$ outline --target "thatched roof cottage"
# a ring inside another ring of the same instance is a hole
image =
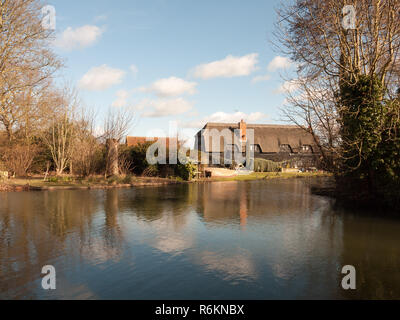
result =
[[[254,152],[254,157],[278,161],[288,160],[301,157],[314,158],[318,151],[317,147],[312,134],[297,126],[291,125],[247,124],[243,120],[239,123],[207,123],[196,135],[195,148],[207,154],[213,154],[224,153],[227,149],[234,152],[239,152],[238,148],[234,141],[242,141],[242,153],[244,153],[247,140],[250,136],[249,134],[254,134],[254,138],[250,146]]]

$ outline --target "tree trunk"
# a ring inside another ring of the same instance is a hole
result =
[[[118,140],[114,139],[108,139],[106,143],[107,147],[107,175],[110,176],[114,176],[119,175],[118,154],[118,148],[119,144]]]
[[[3,119],[3,124],[5,128],[7,135],[8,141],[11,142],[12,142],[13,138],[13,133],[11,127],[11,126],[7,121],[6,123]]]
[[[56,171],[56,176],[59,177],[63,174],[64,170],[63,168],[57,168]]]

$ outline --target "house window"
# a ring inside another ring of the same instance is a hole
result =
[[[251,151],[257,153],[261,153],[261,149],[259,145],[251,145],[250,148]]]
[[[284,144],[280,146],[280,152],[283,153],[292,153],[292,149],[291,149],[290,145],[286,144]]]
[[[312,149],[310,145],[303,145],[302,148],[302,152],[305,153],[311,153],[312,151]]]

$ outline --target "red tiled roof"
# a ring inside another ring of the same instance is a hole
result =
[[[166,143],[167,147],[169,147],[170,139],[171,139],[173,138],[157,137],[149,137],[151,138],[145,137],[132,137],[128,136],[126,139],[126,144],[128,147],[132,147],[136,146],[140,144],[144,144],[148,142],[153,142],[153,143],[161,139],[166,139]],[[177,139],[175,138],[174,138],[173,139]]]

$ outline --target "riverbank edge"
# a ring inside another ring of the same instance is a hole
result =
[[[287,179],[301,179],[310,178],[329,177],[333,177],[333,174],[326,172],[303,172],[293,173],[271,172],[267,173],[263,172],[261,173],[253,173],[249,175],[239,175],[224,177],[216,177],[205,179],[201,179],[196,181],[203,182],[212,182],[235,181],[245,181],[264,180]]]
[[[0,182],[0,192],[12,192],[35,191],[75,190],[85,190],[108,189],[115,189],[141,187],[153,187],[191,183],[227,182],[232,181],[247,181],[281,179],[315,178],[318,177],[330,177],[331,175],[327,173],[255,173],[248,175],[240,175],[228,177],[216,177],[204,179],[198,179],[190,181],[185,181],[168,178],[150,178],[138,177],[136,182],[130,183],[116,183],[108,184],[104,183],[84,185],[79,185],[73,184],[69,185],[64,182],[41,186],[31,184],[32,179],[17,179],[25,182],[23,183],[14,183]]]
[[[51,185],[42,186],[38,186],[32,185],[28,182],[24,184],[0,183],[0,192],[12,192],[35,191],[45,191],[68,190],[90,190],[113,189],[117,189],[139,187],[144,187],[148,186],[150,187],[157,186],[174,185],[183,183],[185,182],[171,179],[165,179],[160,178],[156,179],[145,179],[131,183],[123,184],[119,183],[107,184],[76,185],[65,185],[65,183],[61,183],[59,184],[55,183]]]

